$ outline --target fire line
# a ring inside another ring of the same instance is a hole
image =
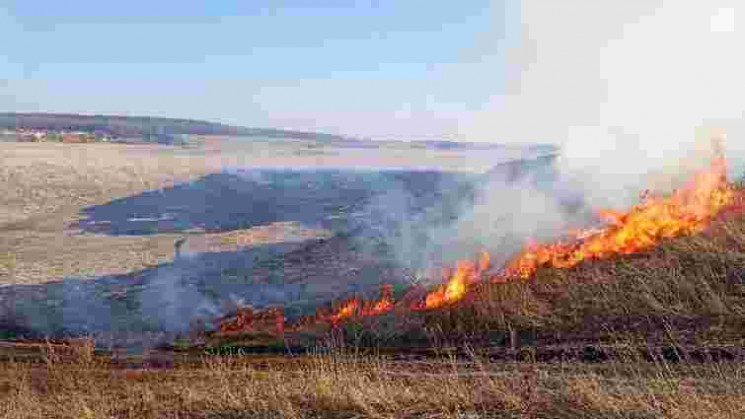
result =
[[[427,294],[423,300],[412,304],[407,308],[414,311],[431,310],[454,304],[465,297],[474,284],[481,282],[500,283],[529,279],[541,268],[566,269],[574,267],[586,261],[606,259],[616,256],[648,251],[665,239],[696,234],[702,231],[726,208],[734,204],[735,192],[726,175],[726,159],[718,148],[708,169],[695,174],[685,186],[666,196],[648,194],[643,197],[641,202],[625,212],[606,209],[597,212],[598,217],[607,222],[603,227],[570,232],[567,239],[545,244],[530,244],[510,260],[498,274],[489,274],[491,263],[489,252],[481,252],[476,262],[469,260],[459,260],[454,270],[443,275],[446,280]],[[357,297],[346,300],[329,313],[318,310],[315,316],[300,321],[302,325],[325,322],[335,327],[347,319],[381,315],[389,312],[401,303],[394,300],[392,285],[383,285],[379,299],[370,301]],[[249,328],[254,322],[254,315],[245,314],[221,325],[221,331],[235,331]],[[277,323],[284,323],[283,311],[277,310]],[[276,326],[281,331],[302,326]]]

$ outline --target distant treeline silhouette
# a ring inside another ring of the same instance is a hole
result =
[[[328,134],[295,131],[267,128],[250,128],[196,120],[152,117],[100,115],[61,114],[60,113],[0,113],[0,128],[13,129],[21,128],[26,129],[56,131],[75,131],[105,134],[111,136],[127,138],[132,137],[154,137],[180,135],[256,136],[265,137],[322,140],[346,140],[344,137]]]

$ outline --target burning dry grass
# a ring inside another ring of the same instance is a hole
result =
[[[470,283],[467,296],[434,310],[409,310],[427,300],[417,297],[396,299],[384,292],[378,300],[353,299],[339,302],[329,311],[321,310],[310,322],[272,327],[271,332],[293,345],[298,338],[297,330],[313,333],[341,329],[348,344],[378,347],[406,348],[412,345],[448,345],[461,346],[466,343],[476,346],[504,345],[505,338],[496,338],[513,332],[531,336],[532,345],[611,345],[631,343],[638,345],[665,345],[675,348],[684,346],[729,345],[745,349],[745,215],[740,211],[743,189],[735,189],[735,210],[729,213],[721,213],[705,232],[696,235],[662,240],[656,248],[639,253],[585,263],[568,269],[538,267],[530,280]],[[485,264],[464,264],[459,271],[468,275],[485,270]],[[234,331],[251,331],[255,326],[249,321],[240,329],[228,320],[222,325]],[[429,293],[429,298],[447,295],[447,287],[443,286]],[[269,323],[273,325],[282,320],[280,314]],[[375,312],[372,307],[385,308]]]
[[[451,342],[473,341],[477,345],[491,344],[489,334],[513,331],[529,331],[536,341],[535,345],[616,343],[632,341],[638,344],[701,345],[720,343],[745,347],[745,217],[741,214],[718,222],[704,234],[664,241],[659,247],[649,252],[585,264],[569,269],[539,268],[531,281],[514,281],[501,284],[483,283],[474,286],[468,297],[444,309],[424,313],[419,319],[422,328],[437,331],[441,338]]]
[[[726,217],[743,213],[743,191],[727,180],[726,161],[721,147],[714,143],[715,151],[708,168],[699,172],[683,187],[666,196],[647,194],[639,204],[626,211],[601,210],[598,215],[608,220],[606,226],[572,232],[567,239],[545,244],[530,244],[521,252],[515,255],[500,272],[491,272],[490,255],[483,251],[476,262],[461,259],[453,271],[444,271],[444,283],[428,293],[422,301],[409,304],[413,311],[435,310],[452,306],[464,300],[473,309],[473,300],[498,301],[498,308],[520,299],[529,304],[520,306],[521,310],[540,307],[537,300],[551,301],[551,298],[524,299],[524,292],[549,287],[557,282],[555,278],[537,277],[538,270],[553,270],[557,276],[563,275],[560,271],[578,267],[589,262],[609,260],[615,261],[624,256],[654,251],[667,240],[694,236],[709,229],[715,220],[721,221],[716,226],[725,238],[727,248],[715,248],[716,254],[729,254],[732,245],[743,245],[742,234],[734,225],[726,223]],[[655,296],[647,302],[652,306],[644,313],[667,311],[667,315],[680,315],[674,311],[688,304],[682,300],[672,301],[670,297],[683,295],[695,299],[697,295],[705,295],[713,288],[697,279],[688,280],[683,273],[664,282],[654,278],[646,278],[640,283],[638,274],[655,270],[656,265],[652,264],[648,268],[625,274],[629,279],[615,277],[605,281],[604,275],[594,275],[595,279],[606,283],[638,286],[642,290],[649,287],[648,283],[664,283],[669,296]],[[336,324],[348,318],[382,315],[392,310],[401,303],[381,298],[380,303],[385,302],[382,309],[366,312],[360,307],[376,303],[352,299],[342,305],[330,316],[317,315],[316,319]],[[742,313],[742,302],[736,299],[731,308],[720,298],[710,297],[707,302],[709,310],[694,310],[699,314],[712,315]],[[504,285],[508,288],[520,287],[524,291],[507,299],[495,298],[488,284]],[[713,247],[701,241],[708,249],[691,249],[679,253],[704,254]],[[669,266],[662,264],[678,273],[685,268],[681,265]],[[666,257],[674,259],[674,250],[668,249]],[[742,262],[736,257],[737,261],[729,261],[740,267]],[[549,314],[557,315],[557,310],[548,310]],[[537,287],[530,287],[527,283],[538,283]],[[743,254],[742,249],[738,249],[737,256]],[[728,279],[733,275],[727,270]]]
[[[473,283],[467,298],[455,299],[441,310],[400,313],[394,310],[377,316],[364,316],[365,309],[374,310],[393,299],[383,294],[377,303],[359,303],[347,311],[361,315],[342,321],[331,319],[344,344],[303,357],[279,359],[272,363],[255,363],[249,356],[206,357],[198,364],[178,364],[168,369],[119,369],[106,357],[95,355],[89,343],[74,348],[72,360],[49,351],[44,363],[0,362],[0,418],[68,417],[81,418],[375,417],[382,418],[419,417],[599,417],[742,418],[745,413],[745,371],[742,363],[712,362],[699,365],[684,358],[669,363],[665,357],[644,361],[630,350],[627,356],[597,365],[581,363],[494,362],[473,352],[467,361],[447,357],[423,362],[394,362],[380,355],[362,356],[365,346],[403,348],[418,332],[430,346],[495,345],[490,334],[515,332],[530,339],[510,343],[530,353],[548,345],[611,345],[621,349],[639,346],[669,345],[674,349],[689,345],[727,345],[745,348],[745,217],[741,212],[721,215],[702,235],[662,239],[657,247],[636,254],[598,260],[564,269],[536,266],[532,280]],[[482,273],[485,267],[465,265],[465,271]],[[341,304],[338,313],[350,305]]]
[[[77,347],[75,361],[63,361],[51,351],[42,364],[0,363],[0,418],[205,418],[304,417],[373,418],[552,417],[598,417],[741,418],[745,411],[743,366],[736,364],[720,364],[700,366],[653,363],[613,363],[600,366],[571,364],[497,364],[474,355],[467,362],[444,357],[427,363],[403,364],[389,361],[381,357],[365,357],[341,348],[283,362],[259,364],[246,357],[216,357],[203,359],[200,363],[163,370],[111,369],[105,358],[94,355],[90,344]]]
[[[569,269],[538,268],[532,281],[476,284],[470,296],[440,310],[351,317],[334,329],[341,342],[333,351],[270,367],[255,368],[248,357],[213,358],[200,367],[210,369],[203,381],[222,373],[220,388],[231,390],[213,397],[209,406],[194,404],[192,408],[249,417],[265,411],[281,417],[470,417],[704,418],[742,418],[745,413],[745,370],[741,362],[698,362],[687,356],[685,347],[708,348],[718,345],[741,351],[745,348],[745,217],[740,211],[722,215],[702,234],[663,240],[655,250],[580,265]],[[415,362],[391,361],[383,356],[359,357],[365,346],[377,348],[378,353],[405,351],[408,340],[420,332],[429,346],[459,347],[471,356],[467,360],[444,357]],[[602,360],[600,347],[613,348],[617,356],[599,364],[563,361],[544,363],[531,361],[542,349],[558,347],[583,349],[585,361]],[[483,355],[504,344],[516,346],[523,362],[497,362]],[[662,346],[676,353],[675,357],[661,350],[647,359],[637,349]],[[495,342],[488,335],[494,332],[508,335],[514,330],[517,341]],[[491,346],[490,351],[468,350],[467,345]]]
[[[480,300],[492,308],[501,307],[498,312],[522,318],[524,322],[538,326],[565,326],[585,327],[590,320],[617,317],[651,316],[661,318],[678,318],[741,319],[745,311],[745,241],[745,218],[739,217],[720,223],[705,235],[675,239],[665,242],[658,248],[648,253],[584,265],[569,271],[546,268],[538,271],[534,280],[523,284],[489,287],[489,296]],[[514,300],[512,308],[505,310],[508,305],[493,302]]]

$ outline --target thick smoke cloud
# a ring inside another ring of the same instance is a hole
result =
[[[499,139],[553,142],[562,146],[561,171],[581,186],[595,204],[616,206],[628,204],[640,190],[662,174],[679,174],[697,166],[687,163],[681,167],[681,161],[692,156],[700,156],[701,142],[708,143],[711,129],[724,128],[728,134],[727,148],[732,175],[742,173],[745,154],[745,85],[741,82],[745,61],[739,53],[745,46],[745,7],[740,2],[727,0],[707,1],[561,1],[524,0],[521,5],[522,37],[519,47],[507,51],[508,78],[506,95],[494,95],[484,110],[473,114],[463,128],[473,136],[489,136]]]

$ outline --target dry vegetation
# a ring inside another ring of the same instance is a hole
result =
[[[318,343],[319,349],[301,356],[207,355],[218,351],[194,352],[183,356],[171,353],[165,367],[149,360],[136,367],[126,367],[107,356],[95,353],[89,341],[66,348],[68,354],[49,344],[39,362],[18,359],[0,364],[0,417],[9,418],[253,418],[257,417],[402,418],[474,418],[485,417],[546,418],[745,418],[745,363],[687,358],[685,348],[726,347],[734,351],[745,347],[745,218],[739,213],[719,222],[704,235],[668,241],[651,253],[584,265],[573,270],[542,270],[532,282],[488,286],[454,309],[417,316],[396,315],[347,323]],[[573,360],[536,361],[541,350],[562,345],[566,347],[615,347],[615,356],[602,362],[577,362]],[[484,333],[512,330],[534,339],[517,342],[512,361],[493,356],[496,344],[480,340]],[[435,356],[410,360],[384,355],[395,351],[419,332],[435,349]],[[683,352],[679,357],[651,350],[651,357],[640,356],[636,348],[663,346]],[[456,357],[449,347],[458,347],[461,355]]]
[[[740,362],[688,358],[686,350],[724,347],[734,353],[745,349],[745,217],[739,212],[720,220],[704,235],[667,241],[653,252],[583,265],[572,270],[540,270],[532,281],[484,286],[454,308],[407,317],[398,313],[346,323],[308,355],[281,357],[208,354],[240,348],[241,339],[208,341],[211,346],[194,346],[183,356],[171,352],[165,369],[146,359],[140,366],[125,366],[109,355],[95,352],[90,341],[64,347],[48,345],[35,356],[6,359],[0,363],[0,418],[306,418],[482,418],[495,417],[536,418],[745,418],[745,364]],[[162,186],[161,179],[142,180],[143,173],[171,173],[174,179],[202,174],[205,167],[191,166],[189,158],[157,156],[157,168],[120,158],[127,152],[113,150],[107,159],[87,162],[99,165],[93,180],[77,165],[86,151],[55,151],[52,160],[67,156],[64,163],[4,164],[13,160],[8,152],[1,157],[0,174],[10,193],[6,199],[2,243],[6,266],[30,266],[54,254],[62,260],[74,259],[78,252],[93,252],[91,258],[102,257],[95,245],[73,247],[70,241],[57,241],[63,221],[84,206],[151,187]],[[435,349],[435,355],[414,361],[385,356],[419,342]],[[559,358],[539,363],[541,350],[562,347],[580,349],[588,362]],[[646,357],[639,355],[639,347],[664,348]],[[598,355],[605,348],[615,348],[614,356],[606,360]],[[512,360],[492,356],[501,345]],[[37,192],[49,198],[28,199]],[[284,345],[298,337],[286,334]],[[460,356],[452,355],[451,347],[458,347]],[[16,276],[17,282],[34,280]],[[41,153],[33,148],[20,152]],[[32,200],[39,205],[25,207]],[[664,347],[676,353],[672,358]]]
[[[670,364],[663,361],[642,363],[629,360],[595,365],[587,364],[494,363],[476,355],[465,361],[444,357],[424,363],[390,362],[381,357],[364,357],[342,348],[273,363],[255,361],[248,357],[214,357],[168,369],[113,369],[107,359],[96,356],[88,343],[73,348],[73,357],[65,361],[53,350],[46,351],[45,362],[34,364],[9,362],[0,365],[0,418],[255,418],[259,417],[400,418],[460,418],[499,417],[532,418],[741,418],[745,411],[743,364]]]
[[[0,153],[0,187],[4,192],[0,208],[0,283],[35,283],[58,279],[66,275],[97,275],[136,269],[167,260],[173,254],[173,238],[134,237],[121,240],[116,238],[76,235],[66,232],[66,225],[76,219],[81,208],[90,205],[103,204],[112,199],[139,193],[145,190],[167,186],[206,174],[210,169],[205,162],[188,155],[180,155],[168,149],[149,146],[131,146],[107,144],[49,144],[3,143]]]
[[[147,145],[2,143],[0,150],[0,188],[3,192],[0,208],[0,284],[27,284],[58,280],[67,276],[90,277],[134,271],[173,260],[174,241],[183,235],[165,234],[150,236],[112,237],[78,233],[67,228],[78,216],[82,207],[103,204],[111,200],[199,178],[209,173],[218,172],[226,161],[238,157],[225,155],[215,150],[184,150],[171,147]],[[325,233],[280,224],[273,226],[214,235],[191,235],[195,251],[206,248],[229,251],[237,246],[284,241],[287,235],[317,236]]]

